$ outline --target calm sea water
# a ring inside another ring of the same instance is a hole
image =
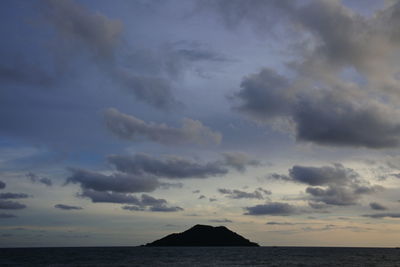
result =
[[[343,248],[293,247],[202,247],[198,248],[178,247],[167,248],[145,247],[98,247],[94,248],[22,248],[0,249],[0,266],[147,266],[188,266],[192,267],[199,266],[323,266],[360,266],[364,267],[373,266],[400,266],[400,249],[380,248]]]

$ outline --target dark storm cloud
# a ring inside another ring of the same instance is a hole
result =
[[[261,162],[255,159],[251,159],[246,153],[240,152],[226,152],[222,154],[224,158],[225,165],[232,167],[239,171],[244,172],[248,166],[254,166],[256,167],[261,165]]]
[[[269,202],[271,203],[262,204],[254,206],[246,207],[245,206],[246,213],[243,214],[246,215],[261,215],[280,216],[284,216],[293,215],[299,213],[298,209],[296,207],[286,203],[274,202]]]
[[[377,210],[387,210],[387,207],[384,206],[376,202],[373,202],[368,205],[372,208],[370,209]]]
[[[79,183],[83,189],[92,189],[96,191],[112,191],[122,193],[149,192],[153,191],[159,186],[159,182],[155,178],[151,177],[147,177],[132,175],[128,174],[116,173],[110,175],[106,175],[82,169],[76,169],[70,168],[71,173],[72,171],[72,176],[68,177],[66,183]]]
[[[6,192],[8,193],[0,193],[0,199],[20,199],[27,198],[30,196],[24,193],[12,193]]]
[[[16,218],[17,216],[13,214],[1,213],[0,214],[0,219],[1,219]]]
[[[6,184],[2,181],[0,181],[0,189],[4,189],[6,186]]]
[[[226,197],[234,199],[264,199],[263,192],[258,190],[256,190],[253,192],[249,192],[238,190],[232,190],[220,188],[218,191],[220,193],[226,195]]]
[[[84,208],[77,206],[73,206],[62,204],[56,204],[54,207],[58,209],[65,210],[81,210]]]
[[[400,213],[379,213],[375,214],[367,214],[362,216],[372,218],[378,219],[387,218],[385,217],[392,218],[400,218]]]
[[[0,209],[8,209],[13,210],[22,209],[26,208],[26,205],[22,204],[17,202],[4,200],[0,200]]]
[[[221,176],[226,174],[228,170],[222,166],[218,162],[214,162],[202,164],[191,160],[175,156],[171,156],[160,159],[144,154],[136,154],[132,156],[114,155],[108,156],[108,161],[115,166],[118,171],[136,175],[147,174],[159,177],[174,179],[197,178],[204,178],[216,176]]]
[[[25,176],[33,183],[39,183],[43,184],[47,186],[52,186],[52,180],[48,178],[44,177],[41,177],[31,172],[30,172]]]
[[[124,114],[113,108],[110,108],[105,111],[105,120],[107,128],[116,136],[122,139],[134,141],[147,140],[167,145],[188,144],[219,144],[222,138],[221,134],[213,131],[209,128],[205,126],[199,121],[188,119],[184,119],[182,128],[176,128],[170,127],[164,124],[147,123],[131,115]]]

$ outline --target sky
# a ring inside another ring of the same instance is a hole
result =
[[[56,0],[16,1],[9,0],[0,2],[0,57],[0,247],[83,246],[133,246],[147,243],[171,233],[183,231],[196,224],[223,225],[253,241],[265,246],[356,246],[397,247],[400,239],[400,59],[400,2],[371,0],[165,0],[97,0]]]

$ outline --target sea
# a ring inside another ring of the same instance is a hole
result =
[[[0,266],[85,266],[147,266],[187,266],[191,267],[200,266],[284,266],[359,266],[363,267],[374,266],[400,266],[400,249],[392,248],[353,248],[331,247],[73,247],[69,248],[0,248]]]

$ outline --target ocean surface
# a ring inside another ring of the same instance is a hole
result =
[[[360,266],[364,267],[373,266],[400,266],[400,249],[390,248],[349,248],[293,247],[179,247],[96,247],[90,248],[6,248],[0,249],[0,266],[129,266],[188,266],[192,267],[199,266],[315,266]]]

